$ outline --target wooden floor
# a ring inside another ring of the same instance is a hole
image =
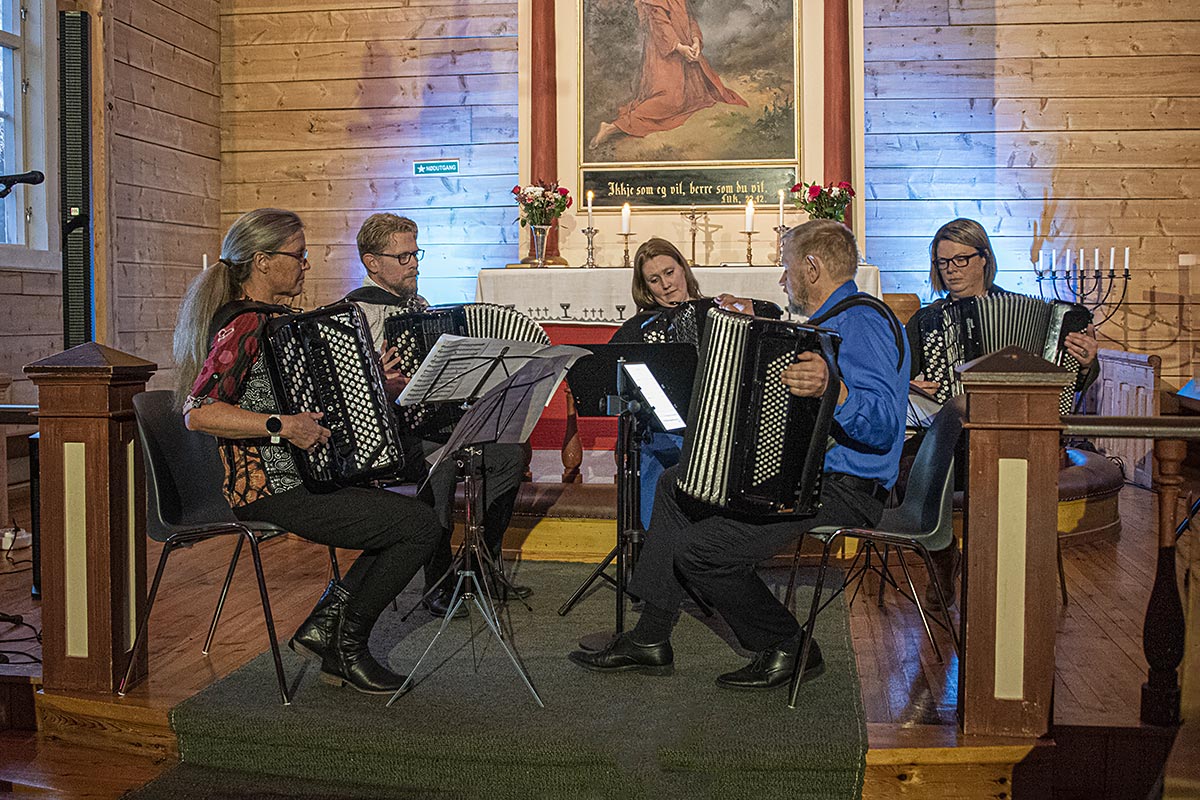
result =
[[[227,543],[208,543],[181,554],[169,570],[152,620],[151,677],[121,701],[129,719],[128,744],[139,746],[144,754],[98,752],[25,733],[0,733],[0,792],[14,790],[57,797],[110,798],[141,784],[174,762],[171,743],[139,740],[138,722],[165,720],[166,710],[266,649],[266,641],[249,563],[240,568],[210,657],[199,651],[230,551]],[[1154,494],[1127,487],[1120,496],[1124,531],[1120,543],[1076,546],[1063,551],[1071,604],[1060,610],[1055,707],[1056,723],[1079,725],[1135,725],[1137,720],[1140,686],[1147,674],[1140,641],[1141,624],[1152,581],[1156,548],[1154,538]],[[960,744],[954,725],[957,665],[946,633],[936,634],[947,659],[938,664],[911,605],[888,592],[880,608],[872,595],[860,596],[851,609],[852,628],[872,749],[903,746],[906,739]],[[264,559],[277,627],[283,639],[297,626],[328,577],[329,565],[324,549],[298,540],[280,540],[264,546]],[[38,605],[30,600],[30,572],[0,575],[0,612],[18,614],[40,627]],[[3,650],[22,647],[37,656],[36,642],[1,646]],[[112,697],[76,698],[75,703],[112,703]],[[41,703],[42,712],[54,714],[54,704]],[[7,638],[7,626],[0,622],[0,639]],[[158,548],[151,548],[151,566],[157,561]],[[922,570],[914,570],[914,578],[924,583]]]

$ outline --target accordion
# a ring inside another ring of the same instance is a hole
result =
[[[935,398],[940,404],[962,392],[962,386],[956,367],[1009,346],[1016,346],[1038,355],[1072,373],[1077,372],[1081,365],[1066,351],[1065,340],[1068,333],[1084,331],[1092,321],[1091,312],[1082,305],[1055,300],[1048,301],[1025,295],[1004,293],[980,297],[965,298],[945,303],[939,313],[930,314],[921,324],[919,334],[925,368],[925,379],[940,383]],[[1069,414],[1073,407],[1074,385],[1065,388],[1060,399],[1060,413]]]
[[[392,406],[385,393],[381,367],[363,316],[354,303],[340,303],[305,313],[274,318],[267,324],[267,367],[283,413],[322,412],[321,424],[332,432],[329,441],[306,450],[291,448],[305,486],[316,493],[366,481],[375,476],[394,473],[403,467],[404,458]]]
[[[413,376],[442,334],[459,336],[550,344],[549,338],[541,326],[525,315],[507,306],[483,303],[433,307],[423,312],[404,312],[387,317],[384,322],[384,336],[387,347],[396,347],[400,358],[399,370],[409,376]],[[456,423],[464,411],[456,406],[445,404],[441,406],[418,405],[400,409],[401,415],[416,434],[434,433]]]
[[[649,344],[686,342],[698,347],[704,328],[709,310],[720,308],[715,298],[702,298],[683,302],[674,307],[652,312],[645,312],[631,319],[628,324],[633,329],[621,337],[624,342],[636,341]],[[754,300],[754,312],[756,316],[779,319],[783,312],[773,303]]]
[[[698,511],[752,517],[772,517],[809,513],[818,506],[825,453],[839,387],[835,358],[840,339],[836,334],[817,328],[716,310],[709,311],[701,345],[676,491],[690,515]],[[802,352],[817,352],[825,359],[831,373],[825,395],[815,398],[796,397],[781,383],[781,373]]]

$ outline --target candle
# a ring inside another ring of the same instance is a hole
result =
[[[1050,274],[1051,278],[1055,278],[1056,262],[1056,249],[1051,249],[1050,254]]]
[[[1115,276],[1115,247],[1111,247],[1110,250],[1109,277],[1111,278]]]
[[[1071,248],[1065,248],[1064,253],[1064,259],[1063,276],[1064,280],[1069,280],[1072,275],[1072,252]]]
[[[631,230],[630,226],[631,222],[631,209],[630,204],[627,202],[623,204],[621,214],[621,234],[629,234]]]
[[[753,200],[748,198],[745,210],[745,231],[750,233],[753,229],[753,222],[755,210]]]
[[[1076,273],[1081,277],[1086,274],[1086,263],[1084,249],[1080,247]]]
[[[1130,278],[1129,265],[1129,247],[1126,247],[1124,251],[1124,278]]]
[[[782,228],[785,223],[785,213],[784,206],[785,190],[783,189],[778,190],[779,206],[779,216],[778,225]]]
[[[206,252],[205,254],[202,254],[202,265],[203,269],[208,269],[208,260]]]
[[[593,208],[594,190],[588,190],[586,194],[587,202],[587,209],[588,227],[593,229]]]
[[[1097,279],[1100,279],[1101,274],[1100,250],[1098,247],[1094,249],[1094,274]]]

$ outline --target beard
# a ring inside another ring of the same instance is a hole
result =
[[[788,309],[791,314],[806,317],[810,316],[807,310],[809,295],[807,287],[802,284],[796,287],[789,279],[787,286]]]

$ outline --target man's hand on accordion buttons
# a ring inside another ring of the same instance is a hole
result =
[[[316,445],[328,441],[331,434],[329,429],[319,424],[318,420],[323,417],[323,412],[302,412],[297,414],[281,417],[284,423],[281,435],[299,448],[307,450]]]
[[[930,396],[931,397],[935,396],[940,387],[940,383],[936,381],[924,380],[911,380],[910,387]]]
[[[381,365],[383,370],[385,391],[389,399],[394,401],[399,396],[410,380],[409,376],[400,371],[399,366],[401,358],[398,348],[393,346],[380,351]]]
[[[1094,326],[1089,325],[1086,332],[1073,332],[1067,335],[1065,342],[1067,351],[1077,360],[1082,367],[1090,367],[1096,358],[1099,347],[1098,342],[1095,336]]]

